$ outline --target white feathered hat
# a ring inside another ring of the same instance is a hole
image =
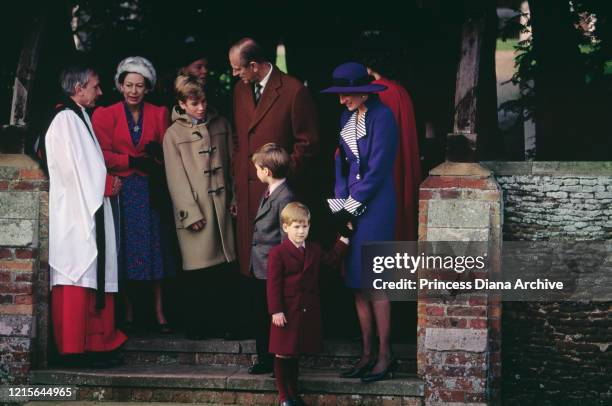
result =
[[[119,77],[125,72],[132,73],[136,73],[140,74],[150,82],[151,88],[155,87],[157,77],[155,69],[150,61],[143,57],[137,56],[132,56],[126,58],[119,63],[117,67],[117,71],[115,77],[115,82],[117,89],[120,89]]]

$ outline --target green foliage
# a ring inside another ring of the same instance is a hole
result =
[[[516,54],[515,59],[515,66],[516,70],[509,82],[519,87],[521,96],[517,99],[507,101],[501,104],[499,109],[516,114],[522,114],[525,119],[533,119],[535,103],[534,85],[533,80],[536,63],[533,50],[532,42],[529,38],[528,40],[516,41],[513,47]],[[531,29],[530,20],[531,19],[527,18],[525,25],[520,22],[522,17],[528,17],[525,13],[521,13],[508,20],[501,33],[504,40],[506,40],[506,35],[511,32],[529,33]]]
[[[612,30],[610,26],[610,2],[595,0],[578,0],[571,3],[571,14],[576,31],[576,38],[578,38],[581,57],[580,61],[583,66],[585,85],[597,85],[607,80],[605,76],[612,73]],[[521,96],[517,99],[508,101],[501,104],[499,109],[523,115],[526,118],[533,118],[535,106],[534,81],[536,61],[531,40],[517,41],[514,47],[516,53],[515,60],[516,71],[509,82],[519,86]],[[501,34],[504,40],[509,33],[516,32],[526,33],[531,31],[531,20],[527,18],[525,24],[521,24],[521,17],[528,17],[524,14],[519,14],[508,21]],[[584,35],[579,28],[580,18],[586,14],[593,14],[597,19],[594,31],[589,35]]]

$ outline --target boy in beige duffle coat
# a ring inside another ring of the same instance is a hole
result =
[[[187,337],[193,339],[219,336],[229,328],[222,323],[225,315],[217,309],[223,309],[227,296],[223,286],[227,286],[230,270],[230,263],[236,260],[235,240],[232,222],[233,198],[233,183],[231,177],[232,132],[228,121],[208,107],[203,83],[195,76],[181,75],[174,81],[178,104],[172,110],[172,124],[166,132],[163,143],[164,157],[169,189],[173,204],[178,238],[182,255],[186,292],[187,310],[190,314],[186,329]]]

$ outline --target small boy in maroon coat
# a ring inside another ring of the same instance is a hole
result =
[[[332,251],[325,253],[318,244],[311,242],[306,243],[310,225],[310,212],[306,206],[298,202],[291,202],[281,212],[282,228],[288,238],[271,250],[268,259],[267,297],[269,312],[272,316],[269,351],[276,355],[274,362],[275,377],[281,405],[296,405],[303,404],[297,393],[298,365],[298,355],[316,353],[321,350],[321,321],[319,297],[319,273],[321,264],[328,266],[338,266],[348,247],[348,238],[340,237]]]

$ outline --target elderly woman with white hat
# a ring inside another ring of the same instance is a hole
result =
[[[156,190],[150,186],[152,178],[163,176],[163,156],[161,147],[163,136],[169,124],[169,115],[167,109],[144,101],[146,95],[155,85],[157,77],[155,69],[149,60],[139,56],[127,57],[119,63],[115,77],[115,83],[124,100],[107,107],[96,110],[93,116],[93,127],[100,143],[109,174],[121,177],[123,184],[120,196],[121,228],[121,269],[124,277],[129,281],[152,281],[155,303],[156,317],[159,331],[166,333],[171,332],[164,314],[162,304],[161,281],[173,270],[164,259],[164,250],[160,228],[160,212],[155,204]],[[129,327],[133,320],[132,306],[128,296],[124,295],[126,302],[126,323]]]

